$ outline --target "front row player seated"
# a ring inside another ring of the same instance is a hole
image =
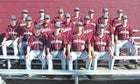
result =
[[[103,24],[98,24],[97,27],[97,33],[92,37],[91,42],[91,47],[92,45],[91,50],[93,51],[91,51],[93,59],[92,63],[94,71],[95,70],[97,69],[97,63],[98,59],[102,59],[100,60],[104,59],[107,59],[109,64],[109,69],[112,69],[113,68],[112,63],[112,61],[115,61],[111,59],[113,59],[114,56],[113,53],[111,49],[111,41],[109,36],[105,34],[105,25]]]
[[[45,55],[46,57],[45,52],[45,45],[46,41],[45,43],[46,39],[45,36],[41,33],[41,29],[40,24],[39,26],[38,24],[34,26],[34,31],[33,35],[29,38],[28,43],[27,49],[26,60],[26,67],[29,71],[31,68],[31,61],[35,58],[39,58],[42,64],[42,69],[45,69],[46,67],[46,62]]]
[[[92,48],[89,46],[91,46],[89,38],[88,40],[85,34],[83,34],[83,26],[82,22],[77,22],[76,25],[76,33],[72,35],[71,36],[69,41],[68,44],[67,49],[68,47],[67,51],[68,51],[67,55],[68,53],[67,57],[68,61],[68,70],[73,70],[73,61],[79,59],[77,58],[82,58],[85,62],[86,60],[86,69],[89,70],[90,70],[91,62],[92,60],[91,53],[86,51],[85,46],[87,43],[88,47],[88,48]],[[67,76],[67,79],[69,79],[73,76]],[[90,79],[91,79],[91,76],[88,75],[87,77]],[[89,49],[88,49],[89,51],[91,50]]]
[[[66,59],[65,61],[66,57],[65,53],[66,51],[66,44],[64,35],[60,32],[61,23],[60,22],[56,22],[54,25],[54,32],[48,36],[47,45],[47,54],[48,66],[48,70],[52,70],[53,68],[53,58],[59,57],[60,59],[61,57],[61,61],[62,69],[65,70],[66,68]]]

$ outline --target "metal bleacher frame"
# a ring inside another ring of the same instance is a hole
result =
[[[41,75],[74,75],[75,79],[73,80],[75,80],[75,84],[79,84],[78,76],[83,75],[140,75],[140,71],[138,69],[132,70],[78,70],[77,71],[78,67],[78,61],[75,61],[75,68],[76,70],[44,70],[37,69],[33,70],[19,69],[9,69],[11,68],[5,69],[0,69],[0,75],[21,75],[25,74],[34,75],[32,74],[36,75],[34,74]],[[137,53],[137,56],[124,56],[114,57],[113,61],[114,59],[114,61],[117,60],[140,60],[140,55],[139,57]],[[7,59],[8,63],[8,68],[10,65],[10,60],[13,59],[23,59],[25,58],[21,58],[17,56],[9,55],[5,57],[5,56],[0,55],[0,59]],[[140,43],[138,42],[136,42],[136,45],[137,51],[140,47]],[[0,84],[2,84],[2,76],[0,76]],[[138,39],[139,41],[140,37],[134,37],[132,38],[137,39]],[[135,30],[134,32],[139,32],[139,30]],[[55,58],[59,60],[61,59]]]

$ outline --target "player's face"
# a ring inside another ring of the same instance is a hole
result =
[[[42,17],[44,17],[45,13],[41,12],[40,15]]]
[[[72,18],[65,18],[65,22],[69,23],[71,19]]]
[[[60,32],[60,28],[54,28],[54,30],[57,34],[58,33]]]
[[[62,11],[60,14],[59,12],[59,17],[63,17],[64,13]]]
[[[92,17],[94,16],[94,13],[89,13],[89,16]]]
[[[26,13],[22,13],[22,17],[25,18],[29,15]]]
[[[48,17],[46,20],[45,18],[45,23],[49,23],[50,21],[50,19]]]
[[[122,17],[123,13],[117,13],[118,17]]]
[[[108,12],[102,12],[107,15],[110,13]]]
[[[123,21],[122,19],[122,24],[127,24],[128,20],[129,19],[124,19]]]
[[[28,25],[31,25],[32,21],[26,21],[27,26]]]
[[[108,19],[102,19],[103,23],[106,24],[108,23]]]
[[[82,32],[83,30],[83,26],[77,26],[77,32]]]
[[[13,26],[15,26],[17,21],[18,20],[10,20],[10,24]]]
[[[79,15],[80,11],[75,11],[75,15]]]
[[[97,30],[99,34],[103,34],[105,30],[104,28],[100,28],[102,29],[97,29]]]
[[[89,24],[90,22],[90,20],[85,20],[85,24]]]
[[[34,33],[37,35],[40,35],[41,33],[41,29],[34,29]]]

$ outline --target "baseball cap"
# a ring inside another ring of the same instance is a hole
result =
[[[83,23],[81,22],[76,22],[76,26],[83,26]]]
[[[102,29],[106,27],[105,26],[104,24],[98,24],[97,27],[98,29]]]
[[[102,17],[102,19],[108,19],[110,17],[106,14],[105,13]]]
[[[49,16],[48,14],[44,16],[44,19],[50,19],[50,14]]]
[[[38,24],[37,23],[34,27],[34,29],[41,29],[40,25]]]
[[[76,7],[75,6],[74,11],[80,11],[80,8]]]
[[[94,11],[95,10],[91,9],[90,8],[89,13],[94,13]]]
[[[128,19],[128,16],[127,15],[123,15],[122,18],[122,20],[127,19]]]
[[[27,16],[25,20],[28,21],[32,21],[32,18],[29,16]]]
[[[22,12],[23,13],[28,13],[28,10],[27,9],[23,9]]]
[[[11,15],[10,18],[12,20],[16,20],[17,19],[15,15]]]
[[[44,13],[46,11],[44,9],[40,9],[39,12],[40,13]]]
[[[72,16],[68,13],[66,13],[65,16],[66,18],[70,18]]]
[[[64,13],[64,11],[61,7],[59,10],[58,8],[58,13]]]
[[[108,8],[103,8],[103,12],[108,12],[109,11]]]
[[[61,23],[60,22],[56,22],[54,25],[54,28],[60,28],[61,27]]]
[[[90,17],[88,16],[84,16],[84,20],[90,20]]]
[[[118,9],[117,12],[119,13],[123,13],[123,10],[122,9]]]

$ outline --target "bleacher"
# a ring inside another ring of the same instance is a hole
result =
[[[1,68],[4,68],[2,69],[0,69],[0,75],[1,73],[0,80],[0,84],[1,84],[3,79],[3,75],[8,75],[8,77],[12,78],[13,75],[18,75],[29,74],[30,76],[28,77],[32,77],[31,75],[56,75],[54,76],[61,75],[74,75],[75,79],[74,77],[75,84],[79,84],[79,76],[84,75],[140,75],[139,68],[136,67],[139,66],[140,56],[139,57],[140,42],[139,44],[140,37],[133,37],[136,41],[136,47],[138,51],[137,52],[136,56],[124,56],[114,57],[114,60],[115,64],[112,66],[127,65],[134,65],[135,67],[135,69],[133,70],[120,70],[122,69],[116,70],[95,70],[95,71],[93,70],[80,70],[81,67],[84,67],[85,63],[85,62],[80,59],[76,60],[78,61],[73,61],[75,62],[74,64],[75,70],[70,71],[68,70],[61,70],[61,65],[60,61],[61,62],[59,58],[56,58],[53,60],[54,64],[54,70],[51,71],[47,70],[41,70],[40,68],[41,62],[37,59],[33,60],[32,64],[33,68],[32,70],[27,70],[25,69],[25,65],[24,58],[16,57],[12,55],[13,53],[12,47],[11,49],[9,46],[8,50],[9,48],[8,53],[10,54],[5,57],[1,55],[0,54],[1,63],[0,61],[1,65]],[[101,61],[99,61],[98,65],[101,66],[107,66],[107,62]],[[20,63],[17,64],[13,62],[11,62],[11,60],[15,60],[16,59],[20,60]],[[135,33],[139,32],[139,30],[134,30],[134,34]],[[132,62],[132,63],[128,60],[134,60],[137,62]],[[116,63],[116,62],[115,61],[118,60],[124,60],[120,62],[120,61]],[[12,63],[12,70],[10,67],[10,63]],[[7,60],[5,61],[2,60]],[[92,69],[92,67],[90,68]],[[126,61],[127,60],[129,61]]]

